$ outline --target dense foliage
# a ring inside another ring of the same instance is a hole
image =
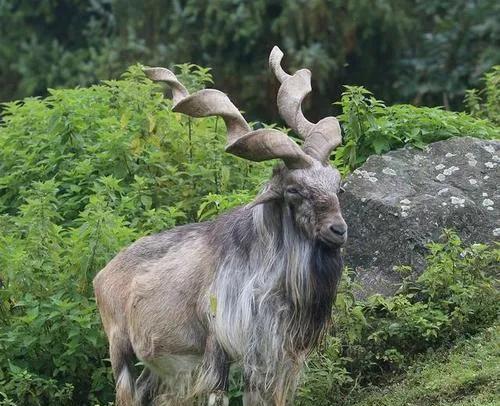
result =
[[[276,112],[268,106],[275,87],[268,74],[265,61],[272,46],[277,44],[287,51],[287,65],[293,68],[305,66],[312,68],[315,91],[309,106],[311,115],[322,116],[331,100],[339,98],[343,84],[361,84],[390,102],[404,102],[460,108],[465,89],[477,86],[482,74],[500,61],[500,47],[499,2],[494,0],[380,0],[376,1],[352,0],[275,1],[267,0],[201,0],[95,0],[91,1],[73,0],[34,1],[24,0],[0,0],[0,101],[43,94],[48,87],[87,85],[117,75],[129,65],[138,62],[151,65],[166,65],[172,61],[191,62],[213,67],[224,90],[240,98],[240,103],[252,116],[276,120]]]
[[[500,138],[500,128],[493,123],[500,118],[497,105],[493,100],[481,105],[478,98],[473,110],[479,118],[473,117],[467,114],[445,111],[439,108],[417,107],[407,104],[387,106],[381,101],[376,99],[370,92],[362,87],[352,86],[346,86],[346,90],[343,94],[339,103],[342,108],[342,114],[337,117],[343,124],[344,133],[342,146],[335,151],[335,164],[343,173],[347,173],[359,166],[372,154],[380,154],[407,145],[412,145],[420,149],[430,143],[456,136],[471,136],[479,138]],[[500,70],[496,70],[488,76],[496,80],[496,88],[491,93],[497,92],[497,100],[499,87]],[[469,105],[473,104],[470,96]],[[474,90],[468,94],[475,95]],[[485,117],[482,121],[479,117]]]
[[[470,338],[461,339],[452,349],[444,348],[437,351],[431,351],[408,369],[407,376],[389,385],[367,388],[362,392],[354,394],[346,405],[359,406],[406,406],[410,405],[429,406],[497,406],[500,392],[500,353],[499,348],[500,326],[497,322],[495,325],[486,329],[481,333]]]
[[[496,270],[500,259],[500,249],[479,244],[465,247],[455,233],[446,230],[441,241],[430,244],[427,270],[415,281],[408,280],[396,296],[385,298],[380,295],[375,295],[364,301],[355,300],[353,281],[349,273],[345,273],[342,287],[337,298],[334,314],[332,335],[328,338],[323,349],[309,363],[309,370],[299,396],[299,405],[329,405],[347,401],[350,393],[360,386],[380,383],[381,379],[405,366],[418,354],[463,336],[476,333],[496,321],[500,310],[500,296],[495,285]],[[404,267],[400,271],[407,272],[408,268]]]
[[[193,119],[170,112],[171,101],[163,98],[160,87],[147,80],[138,66],[133,66],[121,79],[86,88],[54,90],[45,99],[33,98],[5,104],[0,125],[0,346],[0,405],[104,405],[113,399],[113,389],[105,340],[96,310],[90,285],[93,275],[122,248],[140,236],[183,223],[207,219],[233,206],[250,200],[270,173],[271,163],[255,164],[224,154],[225,126],[219,118]],[[490,321],[495,307],[491,279],[486,273],[496,253],[480,246],[463,248],[452,234],[445,244],[432,246],[429,271],[410,290],[392,299],[373,298],[363,305],[353,299],[348,278],[338,300],[334,336],[327,339],[324,354],[315,356],[300,395],[301,402],[327,402],[349,389],[353,382],[369,380],[377,369],[389,370],[400,366],[406,357],[461,334],[475,331]],[[342,100],[342,122],[348,143],[335,158],[344,172],[359,164],[373,151],[378,152],[379,139],[398,137],[379,151],[411,143],[417,145],[451,136],[472,134],[487,137],[495,136],[496,129],[486,120],[436,109],[418,109],[406,106],[385,107],[362,88],[347,88]],[[192,91],[212,82],[208,71],[195,65],[178,66],[179,77]],[[233,402],[238,402],[238,389],[233,387]],[[450,267],[450,261],[458,262],[458,266]],[[360,371],[368,371],[358,379]]]
[[[123,247],[142,235],[169,228],[178,223],[198,220],[248,199],[265,176],[266,165],[257,166],[222,152],[226,137],[224,123],[216,119],[194,120],[172,113],[169,102],[138,68],[132,68],[121,81],[113,81],[86,89],[55,90],[44,100],[32,99],[6,104],[4,112],[4,124],[0,128],[0,265],[1,273],[0,392],[20,406],[92,404],[112,400],[112,384],[110,380],[105,339],[97,316],[90,283],[96,272]],[[202,68],[182,66],[184,81],[195,89],[211,79]]]

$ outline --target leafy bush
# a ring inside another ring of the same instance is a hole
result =
[[[346,90],[342,95],[341,101],[337,103],[342,107],[342,114],[338,117],[342,124],[344,131],[343,145],[335,151],[335,164],[342,169],[344,174],[353,170],[362,164],[370,155],[384,153],[408,144],[420,148],[430,143],[457,136],[471,136],[479,138],[500,138],[500,129],[488,121],[475,118],[467,114],[446,111],[439,108],[417,107],[405,104],[401,105],[387,106],[381,101],[376,99],[371,92],[362,87],[356,86],[346,86]]]
[[[104,405],[113,400],[113,387],[107,355],[107,345],[97,313],[90,282],[95,274],[122,248],[141,236],[180,224],[207,219],[234,206],[249,201],[269,175],[272,163],[254,164],[222,152],[227,135],[222,120],[215,118],[193,119],[171,112],[171,102],[163,97],[159,86],[146,79],[139,66],[133,66],[121,79],[86,88],[52,90],[46,99],[32,98],[5,104],[0,125],[0,344],[0,405]],[[320,397],[327,402],[332,399],[333,388],[343,394],[356,381],[368,381],[379,367],[390,370],[403,364],[407,356],[482,325],[491,317],[491,283],[489,278],[472,270],[475,263],[489,266],[490,254],[481,247],[470,248],[466,256],[457,259],[463,272],[449,265],[462,250],[457,243],[438,246],[431,262],[435,266],[413,286],[416,291],[391,299],[373,298],[367,303],[356,302],[351,294],[352,283],[347,277],[338,300],[334,335],[327,338],[324,353],[316,355],[299,398],[303,402]],[[344,173],[361,162],[360,157],[375,151],[379,137],[399,137],[401,141],[388,143],[390,149],[407,142],[403,131],[422,131],[422,143],[436,138],[473,133],[488,137],[495,131],[486,121],[436,110],[415,110],[416,120],[411,113],[413,107],[390,108],[372,100],[361,88],[349,88],[342,101],[344,112],[342,119],[348,142],[356,138],[360,145],[351,161],[353,145],[348,143],[335,158]],[[192,91],[212,82],[209,70],[193,65],[180,65],[178,69],[182,80]],[[234,404],[242,397],[235,374],[231,391]],[[408,337],[422,337],[422,342],[414,343]],[[453,291],[442,288],[452,281]]]
[[[107,353],[105,340],[90,289],[90,281],[94,272],[105,264],[117,250],[132,240],[135,234],[125,223],[124,219],[107,207],[103,196],[93,195],[75,223],[81,222],[80,226],[68,227],[60,225],[59,206],[57,198],[58,188],[53,180],[31,184],[33,189],[26,193],[25,202],[20,208],[20,214],[15,217],[3,216],[2,220],[8,223],[9,231],[0,237],[0,264],[4,286],[1,290],[2,305],[6,309],[0,332],[0,386],[7,397],[18,405],[72,405],[76,403],[87,403],[98,398],[111,399],[111,382],[108,365],[105,361]]]
[[[262,167],[222,153],[226,138],[223,121],[215,118],[195,120],[172,113],[169,100],[164,99],[157,86],[143,76],[139,66],[130,69],[121,81],[108,81],[101,85],[83,89],[50,90],[51,95],[45,99],[27,99],[22,102],[6,103],[3,115],[4,124],[0,133],[0,173],[4,174],[0,179],[0,203],[10,214],[15,213],[22,201],[23,192],[35,181],[54,180],[58,185],[59,212],[66,224],[71,224],[89,201],[89,197],[98,192],[108,196],[113,207],[123,213],[132,226],[140,228],[155,210],[158,218],[166,211],[178,218],[183,217],[191,221],[196,220],[196,212],[202,198],[209,193],[223,194],[239,188],[252,190],[262,177]],[[180,76],[193,90],[212,80],[207,71],[194,65],[183,65]]]
[[[441,241],[429,245],[430,253],[426,270],[416,281],[407,280],[400,293],[393,297],[373,296],[364,301],[355,300],[352,273],[346,272],[334,309],[332,333],[320,351],[312,359],[299,394],[298,405],[329,405],[345,401],[350,393],[357,387],[376,383],[407,365],[417,354],[450,342],[462,336],[473,334],[490,325],[497,319],[500,308],[500,295],[496,289],[495,273],[500,257],[500,249],[480,244],[464,247],[457,234],[446,230]]]
[[[462,339],[450,350],[446,348],[435,351],[431,351],[411,366],[403,380],[398,380],[392,384],[369,388],[349,398],[346,405],[365,406],[405,406],[409,405],[430,406],[438,405],[443,406],[493,406],[498,405],[500,357],[498,349],[498,339],[500,332],[500,325],[496,324],[471,338]]]
[[[256,165],[223,153],[226,136],[223,121],[215,118],[194,120],[171,112],[169,100],[163,98],[159,87],[144,77],[139,66],[131,68],[122,79],[86,89],[51,90],[47,99],[30,99],[6,104],[0,129],[0,282],[0,405],[64,405],[105,403],[113,399],[113,387],[107,355],[107,345],[97,313],[90,282],[95,274],[122,248],[140,236],[187,222],[208,218],[235,205],[248,201],[265,177],[270,164]],[[211,80],[208,70],[192,65],[182,65],[179,69],[184,82],[192,89],[201,88]]]

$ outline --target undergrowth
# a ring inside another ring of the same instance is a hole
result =
[[[477,118],[465,113],[446,111],[440,108],[418,107],[407,104],[386,106],[381,100],[377,100],[366,88],[355,86],[347,86],[339,104],[342,108],[342,114],[338,117],[342,124],[344,132],[342,146],[336,149],[334,162],[344,175],[362,165],[370,155],[384,153],[408,145],[421,148],[430,143],[447,139],[452,137],[465,136],[490,139],[500,138],[500,130],[498,124],[487,119],[493,116],[493,107],[488,108],[491,114],[476,112]],[[500,118],[498,111],[495,117]],[[499,85],[497,82],[497,93]]]
[[[449,344],[460,337],[475,334],[497,321],[500,308],[500,295],[496,287],[496,273],[500,257],[499,247],[477,244],[465,247],[456,233],[446,230],[440,241],[429,245],[430,254],[427,258],[427,268],[416,281],[407,280],[403,285],[400,292],[393,297],[373,296],[364,301],[355,299],[352,273],[346,271],[334,308],[332,334],[328,336],[323,346],[310,360],[303,384],[299,391],[298,405],[321,405],[342,404],[348,401],[351,393],[360,387],[379,384],[408,365],[420,354],[430,349]]]
[[[378,387],[368,387],[353,394],[345,406],[406,406],[410,405],[429,406],[439,405],[444,406],[494,406],[498,405],[500,389],[500,353],[499,349],[500,325],[497,323],[472,338],[461,339],[452,349],[444,348],[437,351],[430,351],[409,368],[405,376],[399,377],[389,384]]]
[[[193,119],[171,112],[171,102],[162,96],[162,88],[146,79],[139,66],[134,66],[119,80],[108,81],[90,88],[52,89],[48,98],[30,98],[5,104],[0,116],[0,351],[0,406],[71,405],[107,405],[114,397],[106,340],[97,313],[90,283],[93,277],[119,250],[141,236],[186,223],[208,219],[228,209],[251,200],[270,173],[272,163],[252,163],[223,153],[227,135],[223,121],[216,118]],[[431,248],[430,268],[416,283],[406,285],[405,292],[393,298],[374,297],[362,303],[354,299],[350,274],[345,277],[334,315],[334,327],[320,352],[313,356],[297,401],[301,404],[325,404],[344,397],[353,388],[375,380],[383,372],[397,371],[415,354],[481,328],[488,323],[497,307],[491,279],[486,272],[496,252],[482,246],[462,247],[456,236],[449,234],[446,242]],[[348,88],[342,100],[345,143],[334,159],[345,174],[371,154],[408,143],[416,145],[458,135],[494,136],[496,131],[488,121],[435,109],[419,109],[409,106],[384,107],[361,88]],[[209,70],[193,65],[178,66],[181,80],[193,91],[211,83]],[[238,404],[241,394],[237,386],[232,386],[232,404]]]

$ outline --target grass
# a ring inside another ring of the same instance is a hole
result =
[[[496,324],[478,335],[460,342],[450,350],[442,350],[429,354],[410,368],[405,376],[398,381],[391,383],[384,387],[374,387],[364,390],[360,393],[350,402],[349,406],[494,406],[500,405],[500,324]]]

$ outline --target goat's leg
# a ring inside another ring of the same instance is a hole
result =
[[[281,394],[279,395],[274,396],[274,405],[277,406],[286,406],[286,398]]]
[[[153,404],[153,401],[158,394],[158,390],[160,383],[160,377],[149,368],[145,367],[139,377],[136,381],[136,406],[149,406]]]
[[[229,384],[229,376],[230,360],[228,355],[219,344],[213,335],[209,335],[206,342],[205,351],[200,373],[198,385],[209,392],[208,406],[228,406],[229,402],[227,395]]]

